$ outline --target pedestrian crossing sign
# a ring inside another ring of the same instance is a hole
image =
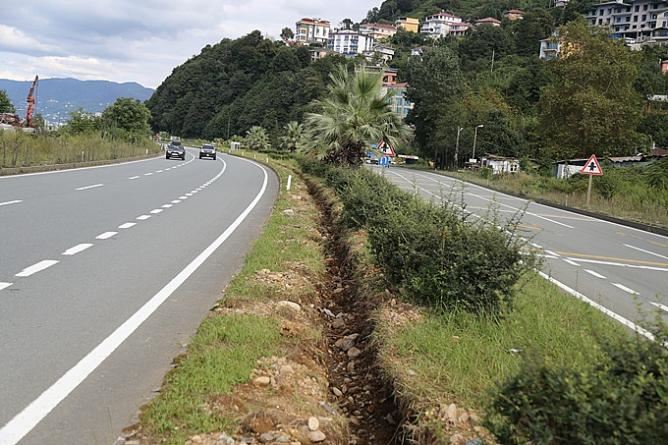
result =
[[[579,173],[588,175],[593,176],[602,176],[603,172],[599,162],[595,154],[593,154],[579,171]]]

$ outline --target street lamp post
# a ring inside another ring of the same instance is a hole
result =
[[[455,167],[457,170],[458,166],[458,157],[459,151],[460,135],[464,128],[462,127],[458,127],[457,134],[456,147],[455,151],[454,160]]]
[[[475,127],[474,137],[473,148],[472,159],[476,159],[475,155],[477,139],[477,133],[479,128],[483,128],[485,126],[483,125],[482,124]]]

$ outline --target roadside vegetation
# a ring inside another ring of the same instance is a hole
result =
[[[81,111],[72,113],[70,121],[56,132],[39,131],[35,134],[29,134],[18,131],[0,131],[0,173],[4,168],[11,172],[19,172],[23,169],[34,167],[46,167],[57,165],[84,165],[91,162],[100,162],[136,158],[160,152],[160,146],[152,140],[148,124],[150,113],[145,106],[131,99],[119,99],[116,103],[105,110],[100,118]]]

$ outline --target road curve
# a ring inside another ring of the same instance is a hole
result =
[[[251,161],[220,155],[217,161],[196,159],[197,151],[188,150],[186,161],[158,159],[86,169],[0,178],[0,444],[112,444],[123,427],[129,424],[138,407],[149,398],[153,389],[158,387],[174,356],[178,354],[215,301],[221,298],[221,290],[241,264],[250,242],[258,235],[273,205],[279,182],[273,172]]]
[[[489,219],[495,215],[502,220],[507,220],[520,212],[524,211],[518,230],[520,235],[529,240],[530,245],[543,259],[543,276],[579,298],[585,299],[614,318],[630,327],[646,321],[653,322],[656,314],[668,322],[668,237],[539,204],[435,173],[399,168],[371,168],[406,191],[417,193],[429,200],[440,202],[444,199],[465,203],[466,210],[480,218]]]

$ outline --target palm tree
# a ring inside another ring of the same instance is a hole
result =
[[[290,122],[284,127],[285,131],[285,135],[281,137],[281,144],[284,149],[294,152],[298,149],[302,147],[303,143],[303,126],[297,122],[293,121]]]
[[[253,126],[247,131],[246,135],[245,142],[248,147],[253,150],[267,150],[271,148],[271,145],[266,130],[262,127],[257,126]]]
[[[359,165],[366,147],[371,143],[382,141],[394,146],[409,135],[409,129],[397,115],[389,108],[389,97],[382,95],[381,76],[364,72],[349,73],[345,66],[340,66],[330,75],[331,83],[328,89],[328,93],[324,99],[315,101],[314,105],[319,109],[319,113],[310,113],[306,115],[306,127],[310,142],[316,151],[325,150],[324,158],[327,162],[352,165]]]

